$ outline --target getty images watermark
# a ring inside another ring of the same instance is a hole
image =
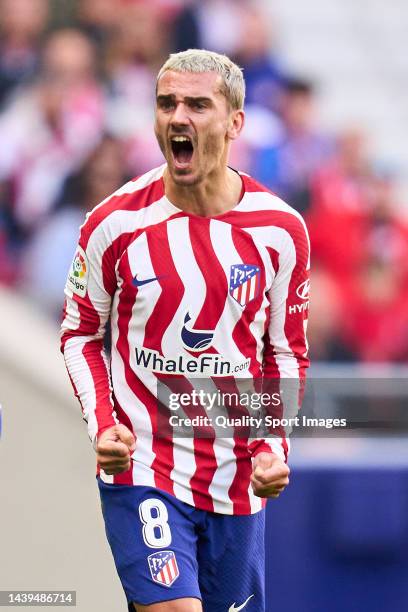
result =
[[[264,438],[270,436],[291,435],[296,429],[316,427],[330,430],[334,428],[347,428],[347,418],[327,417],[318,418],[307,414],[299,414],[299,409],[304,398],[304,381],[297,379],[254,380],[250,379],[214,381],[197,379],[184,380],[169,378],[158,383],[158,435],[172,435],[178,437],[223,437]]]
[[[285,411],[284,390],[272,393],[262,392],[225,392],[218,390],[211,392],[200,389],[193,389],[189,392],[173,392],[169,394],[168,407],[173,414],[169,414],[169,424],[174,429],[186,431],[192,428],[210,428],[228,431],[239,429],[245,430],[249,428],[252,432],[252,437],[259,437],[253,435],[254,430],[264,437],[266,428],[271,434],[279,434],[283,428],[285,431],[300,427],[322,427],[328,429],[335,427],[347,427],[347,420],[343,418],[317,418],[300,415],[289,417],[278,413]],[[205,413],[186,416],[185,409],[190,410],[193,409],[204,409]]]
[[[229,437],[258,438],[287,435],[300,436],[346,436],[360,432],[365,434],[387,432],[408,433],[408,379],[370,379],[366,378],[344,379],[310,378],[306,381],[298,379],[200,379],[168,376],[162,378],[158,385],[157,435],[164,437],[168,435],[199,438]]]

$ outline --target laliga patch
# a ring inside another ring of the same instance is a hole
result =
[[[156,582],[164,586],[170,587],[179,576],[179,571],[174,551],[161,551],[150,555],[147,558],[152,579]]]
[[[89,273],[89,263],[85,252],[79,245],[78,247],[68,275],[67,286],[71,291],[81,297],[85,297],[86,293]]]

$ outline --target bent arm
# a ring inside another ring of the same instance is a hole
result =
[[[266,412],[273,419],[294,419],[299,411],[304,392],[306,370],[309,364],[306,334],[309,305],[310,246],[306,227],[301,217],[294,217],[282,233],[282,238],[276,264],[277,270],[269,293],[270,309],[270,318],[265,340],[263,363],[263,391],[271,397],[279,395],[280,403],[273,402]],[[262,452],[273,452],[287,463],[290,446],[288,436],[292,427],[277,426],[269,429],[270,436],[252,442],[251,448],[253,457]]]
[[[88,423],[88,433],[95,448],[97,436],[117,423],[112,396],[112,390],[108,363],[104,348],[104,337],[106,323],[109,317],[114,286],[113,282],[107,282],[108,275],[103,269],[103,254],[105,250],[102,238],[95,232],[89,236],[87,230],[89,218],[82,228],[79,243],[69,272],[65,290],[65,303],[63,320],[61,328],[61,349],[75,393],[81,405],[84,420]]]

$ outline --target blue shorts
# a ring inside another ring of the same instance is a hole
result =
[[[196,509],[161,490],[149,487],[106,484],[98,479],[107,538],[111,547],[117,570],[127,598],[129,610],[134,611],[131,601],[144,605],[188,597],[201,599],[204,612],[225,612],[237,609],[247,612],[265,612],[265,568],[264,543],[265,510],[253,515],[237,516],[223,515]]]

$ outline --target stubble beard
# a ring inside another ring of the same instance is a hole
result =
[[[173,172],[171,166],[168,165],[168,168],[171,175],[173,181],[177,186],[184,187],[191,187],[196,185],[200,183],[202,179],[201,174],[196,175],[182,174],[177,174]]]

